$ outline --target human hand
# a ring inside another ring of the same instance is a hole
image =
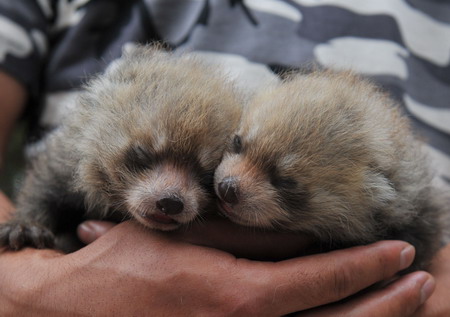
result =
[[[429,271],[434,277],[436,281],[436,289],[430,298],[420,308],[413,316],[416,317],[427,317],[450,316],[450,244],[441,249],[438,254],[434,258],[432,265],[430,267]]]
[[[378,290],[342,304],[319,309],[305,316],[334,316],[328,312],[340,313],[344,316],[353,316],[351,312],[356,316],[398,316],[405,317],[409,316],[420,317],[427,317],[450,316],[450,244],[440,250],[434,259],[428,271],[432,274],[436,283],[434,292],[430,297],[417,311],[409,313],[401,309],[407,309],[411,302],[416,302],[410,298],[418,295],[413,292],[407,291],[408,283],[414,283],[414,278],[419,280],[423,278],[415,273],[410,274],[402,278],[403,279],[390,286],[385,290]],[[410,286],[411,290],[415,288]],[[432,287],[431,283],[428,287]],[[405,287],[402,291],[401,287]]]
[[[230,253],[237,257],[242,257],[254,260],[281,260],[307,254],[313,251],[310,247],[311,239],[306,235],[295,233],[288,233],[272,232],[265,230],[259,230],[238,225],[222,217],[211,215],[207,215],[202,222],[196,222],[192,224],[187,228],[182,228],[168,233],[172,237],[181,241],[196,245],[210,247]],[[83,243],[88,244],[104,234],[116,224],[111,222],[104,221],[90,220],[82,223],[77,230],[78,236]]]
[[[405,267],[411,263],[414,255],[413,249],[403,242],[393,241],[385,241],[368,246],[349,249],[273,263],[256,262],[244,260],[233,260],[237,263],[246,265],[250,271],[232,270],[234,277],[239,279],[235,289],[246,303],[240,303],[237,307],[247,307],[242,311],[236,310],[245,315],[249,314],[274,316],[302,310],[322,305],[342,299],[379,281],[384,280],[394,275],[401,267]],[[370,292],[341,304],[330,305],[300,313],[299,316],[353,316],[406,316],[411,315],[433,290],[434,282],[431,276],[424,272],[418,272],[403,277],[386,288]],[[226,287],[233,287],[233,283],[219,283],[215,291],[226,292]],[[212,281],[216,277],[209,269],[204,270],[204,278]],[[182,237],[188,240],[195,241],[201,238],[195,234],[189,238],[189,233],[182,233]],[[189,245],[181,243],[179,251],[184,254],[184,248]],[[194,290],[199,291],[206,285],[198,285]],[[422,292],[422,287],[427,283],[426,290]],[[400,260],[400,252],[404,251],[402,260]],[[191,253],[187,253],[188,258],[195,256]],[[228,277],[227,269],[222,273]],[[272,273],[265,275],[268,268]],[[162,234],[173,240],[169,234]],[[252,277],[260,281],[258,285]],[[103,223],[97,223],[101,228]],[[185,308],[195,308],[189,305]],[[185,290],[189,292],[189,287]]]

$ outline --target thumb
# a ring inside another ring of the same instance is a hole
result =
[[[88,220],[80,224],[77,229],[77,233],[78,237],[83,243],[87,244],[91,243],[104,234],[110,229],[116,225],[116,223],[105,221],[92,220]]]

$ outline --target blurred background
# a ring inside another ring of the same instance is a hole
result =
[[[13,136],[8,149],[7,154],[6,161],[4,165],[5,169],[2,173],[0,179],[0,188],[4,193],[13,198],[15,193],[22,178],[25,162],[24,163],[23,147],[25,140],[26,131],[27,131],[25,122],[21,121],[17,126],[14,131]]]

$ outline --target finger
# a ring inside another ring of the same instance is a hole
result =
[[[87,244],[91,243],[104,234],[110,229],[116,225],[115,223],[106,221],[89,220],[82,223],[78,226],[77,230],[77,234],[79,238],[83,243]]]
[[[201,222],[196,222],[188,227],[170,233],[173,237],[192,244],[216,248],[232,254],[237,257],[243,257],[254,260],[282,260],[306,254],[313,239],[304,234],[289,232],[278,232],[247,227],[235,224],[223,217],[218,217],[213,215],[209,215]]]
[[[391,284],[386,288],[362,295],[342,304],[337,303],[298,314],[298,316],[306,317],[337,316],[360,316],[373,317],[377,316],[390,317],[405,317],[410,316],[430,297],[434,290],[435,286],[434,278],[429,274],[425,272],[416,272],[403,277]]]
[[[447,246],[443,247],[433,259],[430,266],[427,270],[432,274],[436,282],[436,287],[431,297],[415,312],[414,316],[419,317],[428,316],[426,317],[439,316],[450,316],[450,275],[450,244],[447,244]]]
[[[357,247],[293,259],[275,263],[267,264],[267,275],[263,276],[258,270],[259,276],[254,276],[260,283],[259,289],[265,293],[266,298],[272,298],[271,303],[267,305],[267,310],[277,315],[282,315],[315,307],[338,301],[351,295],[375,283],[391,277],[401,270],[407,267],[412,263],[415,253],[415,248],[403,241],[383,241],[366,246]],[[252,273],[250,269],[247,273],[250,278]]]

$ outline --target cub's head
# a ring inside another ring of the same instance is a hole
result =
[[[81,101],[81,107],[68,124],[72,132],[78,136],[75,146],[79,160],[79,167],[76,176],[76,187],[86,194],[89,207],[124,210],[146,226],[162,230],[172,230],[195,219],[212,198],[214,170],[220,162],[227,139],[237,126],[241,110],[241,102],[231,84],[226,81],[223,74],[188,55],[177,56],[152,49],[141,48],[126,56],[103,75],[92,81]]]
[[[355,78],[346,75],[316,74],[306,78],[297,77],[259,93],[244,111],[240,126],[231,139],[223,159],[215,173],[215,190],[219,198],[219,206],[224,214],[233,221],[243,225],[276,229],[302,231],[329,241],[335,239],[350,241],[370,240],[375,234],[373,212],[383,204],[390,202],[395,198],[395,192],[386,176],[378,170],[377,161],[378,152],[372,149],[372,132],[366,116],[371,114],[366,110],[373,104],[365,105],[374,95],[373,89],[365,83],[358,83]],[[384,137],[381,132],[376,137]],[[381,108],[372,112],[383,111]],[[388,150],[382,155],[389,155]]]

